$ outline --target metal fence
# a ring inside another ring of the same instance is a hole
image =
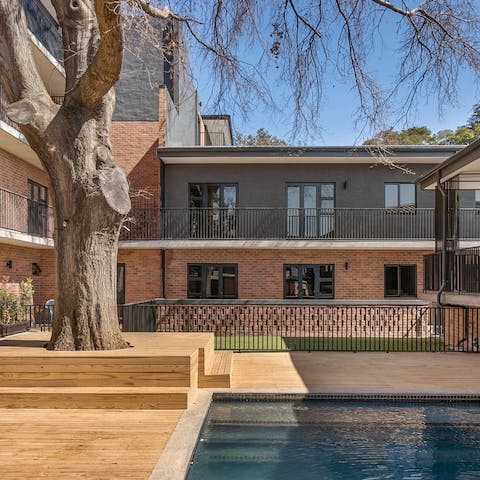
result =
[[[0,189],[0,228],[11,230],[36,236],[51,238],[53,235],[54,225],[53,208],[43,203],[34,201],[25,196],[14,193],[7,190]]]
[[[447,252],[446,264],[447,268],[447,276],[444,291],[459,294],[480,294],[480,247],[472,247],[474,248],[459,249],[451,252]],[[436,253],[424,256],[424,289],[427,291],[438,291],[443,283],[442,266],[442,252]]]
[[[40,328],[42,330],[48,330],[51,328],[53,317],[53,310],[51,310],[42,305],[36,305],[0,304],[0,337],[24,331],[34,327]]]
[[[239,351],[355,351],[448,352],[452,351],[479,352],[479,308],[449,307],[436,307],[412,305],[359,306],[355,305],[310,305],[190,304],[151,303],[147,304],[118,306],[123,331],[196,332],[214,332],[216,348]]]

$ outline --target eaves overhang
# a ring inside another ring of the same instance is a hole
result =
[[[422,176],[416,181],[422,189],[434,189],[438,182],[443,183],[457,176],[464,175],[480,174],[480,140],[478,140],[463,148]]]
[[[157,156],[166,164],[258,164],[323,163],[386,163],[390,162],[403,164],[416,163],[426,163],[437,164],[444,161],[464,147],[460,146],[433,146],[429,145],[415,146],[390,146],[386,148],[367,146],[280,146],[246,147],[227,146],[219,147],[208,146],[174,147],[162,147],[157,149]]]

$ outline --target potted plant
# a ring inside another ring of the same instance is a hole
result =
[[[18,295],[10,291],[5,284],[0,284],[0,337],[25,331],[30,328],[29,307],[28,305],[31,304],[33,295],[33,286],[31,278],[28,278],[24,281],[20,282]]]

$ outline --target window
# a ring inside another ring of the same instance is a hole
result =
[[[31,180],[28,180],[29,197],[28,204],[28,234],[42,236],[46,237],[48,232],[48,192],[46,187]]]
[[[190,231],[191,238],[235,238],[236,234],[236,218],[235,209],[237,205],[237,184],[199,184],[189,184]]]
[[[318,238],[326,235],[333,230],[334,222],[335,184],[331,183],[320,183],[316,184],[287,184],[287,234],[289,237],[312,238]]]
[[[409,183],[385,183],[385,208],[392,208],[413,209],[416,205],[416,193],[415,184]]]
[[[125,304],[125,263],[117,263],[117,304],[121,305]]]
[[[291,298],[316,299],[321,298],[334,298],[334,265],[330,264],[312,265],[301,265],[284,265],[284,298]]]
[[[187,268],[188,284],[187,288],[188,298],[237,298],[237,264],[189,264]]]
[[[475,208],[480,208],[480,190],[475,190]]]
[[[393,297],[416,296],[416,265],[385,265],[384,275],[385,281],[385,297]]]

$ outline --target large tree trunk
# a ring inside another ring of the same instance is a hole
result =
[[[62,207],[56,214],[55,254],[56,258],[56,288],[53,332],[48,348],[58,350],[99,350],[124,348],[128,345],[121,336],[117,315],[116,300],[116,271],[117,245],[122,216],[116,212],[100,197],[77,199],[84,193],[80,191],[75,195],[67,195],[62,201]],[[61,213],[68,209],[75,215],[67,218]]]
[[[43,160],[49,171],[52,184],[52,193],[55,209],[55,232],[56,288],[53,332],[48,348],[58,350],[100,350],[124,348],[129,345],[121,336],[116,307],[116,265],[119,234],[123,219],[130,209],[127,180],[124,172],[113,164],[110,141],[111,113],[114,103],[114,95],[112,90],[93,113],[75,111],[64,105],[54,120],[68,126],[62,130],[62,138],[55,138],[56,148],[43,152],[50,158]],[[51,155],[59,157],[54,161]]]

